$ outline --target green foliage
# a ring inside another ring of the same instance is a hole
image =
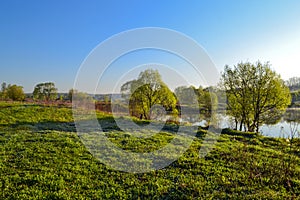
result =
[[[254,137],[258,136],[257,133],[249,132],[245,132],[234,130],[228,129],[230,128],[227,128],[223,129],[221,133],[224,134],[235,136],[241,136],[250,138],[254,138]]]
[[[73,104],[73,106],[79,108],[90,109],[94,110],[95,106],[95,103],[93,97],[86,93],[78,91],[79,90],[71,89],[69,92],[69,97]]]
[[[8,98],[14,101],[21,101],[25,99],[25,95],[23,89],[23,87],[22,86],[12,85],[13,86],[9,86],[6,90],[6,91]]]
[[[180,86],[175,89],[175,94],[180,104],[180,106],[185,106],[191,109],[191,110],[196,109],[194,108],[201,109],[196,113],[200,113],[205,119],[207,123],[207,125],[210,125],[214,118],[216,113],[215,112],[218,106],[218,98],[216,94],[209,88],[202,89],[201,85],[198,89],[192,86],[188,87],[184,86]]]
[[[300,107],[299,104],[300,106],[300,90],[296,91],[291,92],[292,99],[292,103],[291,106],[294,107]]]
[[[39,100],[47,100],[45,101],[55,100],[57,97],[57,88],[55,88],[55,84],[51,82],[46,82],[48,83],[40,83],[36,85],[34,89],[33,94],[34,99]]]
[[[75,97],[77,101],[83,100],[87,98],[88,98],[88,94],[83,92],[79,92],[78,90],[72,88],[72,89],[69,90],[68,95],[68,99],[71,101],[73,101],[74,96]]]
[[[174,92],[178,100],[181,105],[191,105],[197,104],[198,98],[197,94],[197,90],[196,88],[192,86],[189,87],[185,86],[180,86],[176,88]]]
[[[138,79],[130,81],[122,85],[121,92],[125,95],[129,96],[129,108],[133,116],[135,116],[146,119],[150,119],[150,118],[153,113],[152,109],[154,105],[159,105],[163,106],[167,110],[175,110],[176,103],[176,99],[174,95],[163,81],[162,82],[161,76],[157,70],[147,69],[139,74]]]
[[[248,63],[240,63],[232,69],[228,66],[225,66],[225,70],[222,76],[221,84],[223,88],[227,93],[229,114],[234,117],[236,124],[236,129],[239,122],[241,131],[243,127],[250,132],[256,131],[257,133],[261,124],[270,122],[274,123],[274,119],[279,119],[279,116],[282,115],[287,107],[291,102],[291,98],[289,88],[285,86],[285,84],[278,74],[271,70],[269,63],[263,64],[259,62],[255,64]]]
[[[31,104],[15,103],[0,103],[0,125],[4,126],[25,125],[36,125],[40,123],[53,122],[51,123],[62,122],[71,122],[73,119],[72,114],[72,110],[69,108],[57,108],[53,106],[43,106]]]
[[[12,85],[6,85],[6,84],[4,81],[1,85],[0,98],[0,100],[7,100],[9,99],[15,101],[21,101],[25,99],[25,95],[22,86]]]
[[[7,86],[5,82],[4,81],[1,85],[0,99],[4,100],[7,99]]]
[[[197,90],[198,99],[199,107],[202,108],[202,112],[200,113],[204,114],[205,120],[207,121],[207,125],[210,125],[211,122],[214,121],[215,116],[217,107],[218,105],[218,99],[217,95],[213,92],[206,89],[202,89],[202,87],[200,87]]]
[[[0,199],[263,199],[296,199],[300,194],[300,160],[299,153],[289,149],[289,144],[285,139],[263,137],[256,135],[250,138],[243,133],[230,131],[234,134],[221,134],[215,147],[205,158],[199,158],[199,149],[203,147],[202,136],[212,133],[201,130],[197,133],[197,137],[184,155],[167,167],[163,169],[141,174],[124,173],[109,168],[94,158],[83,145],[75,131],[70,108],[47,107],[21,103],[0,103],[0,189]],[[119,131],[112,116],[102,113],[97,113],[101,126],[105,127],[105,134],[112,142],[128,151],[141,152],[148,152],[160,148],[173,139],[177,129],[172,125],[166,127],[160,132],[148,138],[141,138],[133,137],[133,132]],[[164,159],[169,155],[162,155],[160,159]]]

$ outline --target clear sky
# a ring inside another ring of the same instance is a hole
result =
[[[187,35],[195,40],[204,48],[220,72],[226,64],[231,66],[241,61],[270,61],[274,70],[281,74],[282,78],[287,79],[294,76],[300,76],[300,0],[252,0],[230,1],[226,0],[164,1],[137,1],[91,0],[87,1],[65,0],[0,0],[0,81],[24,86],[25,92],[32,92],[35,85],[40,82],[53,81],[60,91],[64,92],[72,88],[79,67],[89,53],[101,42],[115,34],[129,29],[145,27],[160,27],[173,29]],[[119,69],[120,65],[111,70],[111,75]],[[103,92],[109,92],[103,87],[98,91]],[[197,81],[191,81],[192,84],[198,85]],[[190,79],[193,80],[192,73]]]

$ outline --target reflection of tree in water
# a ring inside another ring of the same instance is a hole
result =
[[[282,125],[280,128],[280,137],[282,137],[282,139],[285,135],[284,127]]]
[[[288,136],[289,139],[292,140],[296,137],[298,137],[299,139],[300,133],[299,125],[300,123],[300,110],[292,109],[288,110],[287,110],[284,116],[284,120],[289,124],[289,129],[291,129],[287,132]]]

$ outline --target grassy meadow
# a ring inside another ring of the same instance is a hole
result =
[[[205,158],[198,158],[204,134],[210,134],[203,130],[199,129],[192,144],[185,154],[166,168],[146,173],[129,173],[117,171],[109,168],[96,159],[85,147],[77,135],[72,116],[72,109],[67,107],[1,102],[0,110],[0,199],[230,199],[297,199],[300,194],[300,161],[299,142],[291,146],[287,140],[280,138],[271,138],[253,134],[227,130],[222,133],[215,147]],[[170,123],[167,128],[149,138],[138,138],[118,129],[112,116],[98,112],[98,121],[106,125],[105,133],[113,143],[127,150],[141,152],[148,152],[163,146],[172,138],[178,127]]]

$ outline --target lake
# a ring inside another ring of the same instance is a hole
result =
[[[282,137],[286,138],[290,137],[292,129],[295,133],[296,131],[296,136],[299,137],[300,131],[300,109],[288,109],[286,113],[277,124],[269,125],[265,124],[260,127],[260,133],[265,136],[276,137]],[[217,114],[219,128],[229,128],[233,129],[234,128],[234,124],[232,120],[231,120],[229,116],[222,114]],[[202,126],[206,126],[206,122],[207,121],[203,120],[199,122],[196,122],[192,125]]]

